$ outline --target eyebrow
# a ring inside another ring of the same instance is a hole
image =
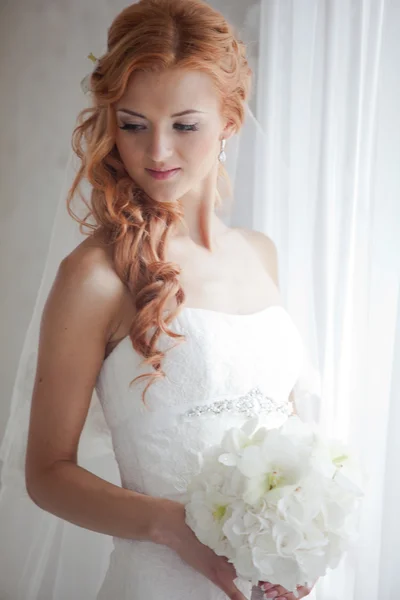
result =
[[[199,113],[206,114],[202,111],[191,109],[189,109],[184,111],[171,115],[171,118],[183,116],[187,114]],[[121,109],[117,109],[117,112],[124,112],[129,114],[133,116],[136,116],[145,119],[147,118],[143,115],[129,109],[123,108],[119,108]]]

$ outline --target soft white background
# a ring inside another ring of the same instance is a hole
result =
[[[312,360],[321,373],[323,385],[317,415],[323,430],[351,443],[360,454],[370,477],[360,523],[360,543],[338,569],[321,581],[312,596],[320,600],[397,600],[400,587],[400,520],[397,506],[400,495],[399,443],[400,343],[400,89],[398,63],[400,54],[400,1],[394,0],[262,0],[255,6],[242,1],[212,3],[236,23],[247,23],[250,41],[260,39],[260,45],[252,45],[259,83],[252,107],[265,127],[267,143],[263,166],[265,193],[251,212],[250,225],[271,235],[277,244],[282,295],[308,346]],[[87,53],[102,51],[106,26],[125,3],[82,0],[61,1],[12,1],[2,7],[0,18],[1,248],[1,425],[4,429],[18,357],[38,286],[69,148],[70,136],[81,101],[79,82],[90,66]]]

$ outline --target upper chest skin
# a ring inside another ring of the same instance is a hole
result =
[[[219,239],[219,243],[211,251],[189,240],[174,239],[169,243],[165,257],[168,262],[176,263],[180,269],[179,281],[185,293],[185,305],[195,308],[201,308],[228,313],[240,314],[257,312],[270,305],[282,303],[279,290],[267,268],[268,257],[263,257],[252,239],[253,232],[236,229],[231,229]],[[135,313],[131,295],[127,291],[118,327],[107,346],[107,356],[121,340],[128,335]],[[175,298],[171,298],[166,305],[166,310],[173,310],[176,306]]]

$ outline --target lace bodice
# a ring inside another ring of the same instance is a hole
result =
[[[150,385],[146,395],[146,406],[142,401],[142,392],[149,380],[145,378],[129,387],[129,383],[139,374],[149,372],[149,367],[140,365],[142,359],[133,348],[129,337],[123,339],[104,362],[96,384],[96,389],[109,428],[123,487],[145,494],[185,502],[187,486],[191,478],[200,468],[199,456],[208,446],[219,443],[227,428],[240,425],[250,416],[259,414],[265,426],[278,427],[292,411],[289,395],[302,369],[304,349],[300,334],[286,310],[281,305],[274,305],[256,313],[245,315],[228,314],[204,309],[184,308],[170,327],[187,338],[181,344],[164,334],[158,343],[166,353],[162,366],[167,376]],[[169,548],[149,542],[115,538],[109,569],[97,599],[140,600],[165,596],[179,600],[226,600],[226,595],[206,578],[186,564]],[[238,579],[236,583],[248,599],[251,595],[251,583]]]
[[[261,413],[265,422],[273,426],[282,422],[292,410],[287,398],[302,368],[303,346],[298,331],[286,310],[281,305],[273,305],[257,313],[240,315],[224,313],[203,309],[184,308],[172,324],[172,329],[186,336],[186,341],[176,345],[176,341],[166,335],[161,337],[160,344],[166,353],[163,365],[166,377],[155,382],[148,389],[145,407],[140,396],[149,379],[143,379],[129,387],[129,382],[139,374],[149,372],[149,366],[140,367],[142,359],[133,348],[129,337],[124,338],[104,362],[96,387],[110,431],[123,485],[140,492],[178,499],[185,486],[185,480],[196,470],[197,454],[210,444],[218,443],[227,427],[240,424],[246,417]]]

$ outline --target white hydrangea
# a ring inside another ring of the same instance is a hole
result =
[[[365,476],[345,445],[335,440],[324,440],[315,426],[303,423],[297,415],[291,415],[280,428],[268,429],[260,426],[259,417],[248,419],[241,428],[232,428],[226,432],[220,445],[208,449],[201,457],[201,469],[187,487],[186,521],[201,542],[213,549],[218,555],[226,556],[234,566],[239,577],[249,580],[256,586],[259,580],[281,585],[298,596],[296,586],[310,584],[326,573],[327,568],[335,568],[356,536],[356,515],[363,492],[362,487]]]

